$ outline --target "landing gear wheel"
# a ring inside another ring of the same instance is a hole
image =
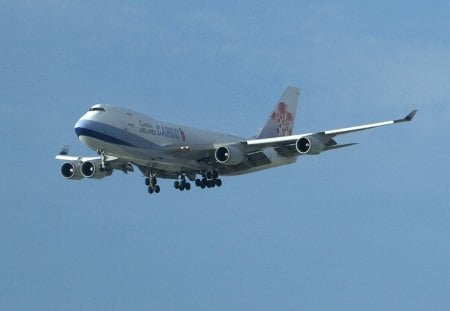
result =
[[[195,181],[195,185],[198,187],[200,187],[202,183],[203,182],[199,179],[196,179]]]
[[[152,175],[149,175],[151,176],[145,178],[145,184],[147,187],[148,194],[149,193],[151,194],[155,193],[159,193],[160,191],[160,187],[161,186],[157,185],[157,180],[156,176]]]
[[[189,190],[191,189],[191,185],[188,181],[185,185],[186,190],[190,191]]]
[[[215,184],[217,187],[221,187],[222,183],[222,180],[221,179],[217,179],[215,180]]]
[[[179,189],[180,185],[180,182],[179,181],[175,181],[174,183],[174,187],[175,189]]]
[[[206,178],[208,179],[212,179],[213,175],[213,173],[209,171],[206,173]]]

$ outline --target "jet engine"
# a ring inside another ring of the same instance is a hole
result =
[[[81,172],[81,167],[80,163],[76,162],[65,162],[61,167],[61,173],[64,177],[68,179],[72,179],[76,180],[81,179],[84,177]]]
[[[325,148],[325,146],[321,139],[317,137],[313,136],[306,136],[298,139],[296,143],[296,149],[300,154],[317,155],[321,153]]]
[[[91,160],[93,161],[88,161],[84,162],[81,166],[81,173],[84,177],[89,178],[97,179],[101,179],[112,174],[112,170],[109,170],[101,169],[101,164],[100,160]]]
[[[242,162],[244,158],[244,154],[239,148],[234,145],[229,145],[227,146],[222,146],[216,149],[215,153],[215,157],[216,161],[222,164],[230,165],[234,165],[238,164]]]

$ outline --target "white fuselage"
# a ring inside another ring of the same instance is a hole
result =
[[[195,146],[210,146],[214,149],[225,145],[247,141],[240,137],[163,122],[142,114],[127,109],[106,105],[95,105],[85,114],[81,117],[75,125],[75,130],[81,141],[95,151],[101,152],[124,159],[141,166],[146,166],[171,172],[183,170],[201,170],[211,168],[211,163],[200,162],[197,155],[193,157]],[[223,170],[222,175],[234,175],[252,172],[295,162],[298,157],[280,157],[273,148],[268,148],[261,151],[270,159],[270,163],[260,166],[235,169],[231,171]]]

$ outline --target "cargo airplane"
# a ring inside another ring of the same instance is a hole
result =
[[[182,191],[191,189],[190,181],[200,188],[220,187],[222,183],[221,176],[238,175],[254,172],[296,162],[299,156],[310,155],[317,155],[322,152],[350,146],[356,143],[340,144],[335,140],[336,136],[377,127],[411,121],[416,113],[416,109],[401,119],[312,133],[292,135],[300,90],[295,87],[287,87],[271,113],[263,127],[255,137],[246,138],[164,122],[130,110],[109,105],[99,104],[93,106],[75,123],[75,131],[79,139],[90,148],[97,152],[97,156],[91,157],[70,156],[66,145],[55,158],[64,162],[61,167],[61,173],[65,178],[75,180],[84,178],[99,179],[109,176],[117,169],[126,173],[134,171],[135,166],[141,171],[145,178],[145,184],[149,193],[160,193],[158,178],[174,180],[174,188]]]

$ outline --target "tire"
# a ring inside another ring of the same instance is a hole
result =
[[[221,179],[217,179],[216,178],[215,183],[217,187],[221,187],[222,183],[222,180]]]

